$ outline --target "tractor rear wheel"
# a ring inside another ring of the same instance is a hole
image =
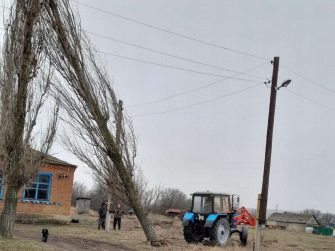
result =
[[[222,246],[225,246],[230,236],[230,227],[229,223],[226,219],[222,218],[213,224],[210,234],[210,239],[214,245],[215,244]]]
[[[241,244],[242,246],[246,246],[247,245],[248,233],[248,229],[245,225],[244,227],[243,225],[242,230],[240,233],[240,238]]]
[[[185,225],[183,231],[184,235],[184,239],[189,243],[196,243],[202,240],[202,238],[200,234],[198,233],[197,232],[195,228],[193,223],[191,221],[186,227]]]

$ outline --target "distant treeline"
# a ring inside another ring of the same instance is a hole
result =
[[[147,212],[160,214],[164,214],[167,209],[172,208],[184,210],[189,210],[191,207],[191,198],[188,198],[186,194],[178,189],[168,188],[163,188],[159,186],[149,189],[145,186],[141,186],[141,183],[138,187],[139,193],[143,206]],[[98,210],[102,203],[107,202],[107,195],[106,188],[100,184],[96,184],[90,191],[85,184],[78,182],[74,182],[73,188],[72,201],[72,206],[76,206],[76,198],[81,197],[86,197],[91,198],[91,210]],[[119,203],[120,203],[125,210],[130,210],[131,208],[127,199],[125,195],[118,192],[118,193],[113,194],[112,202],[114,206]]]

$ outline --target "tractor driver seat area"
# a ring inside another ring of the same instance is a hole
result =
[[[206,213],[211,213],[212,211],[212,197],[206,197],[204,203],[203,212]]]

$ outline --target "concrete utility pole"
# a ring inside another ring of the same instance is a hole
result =
[[[252,250],[257,251],[261,250],[260,249],[260,245],[261,229],[261,225],[259,225],[259,211],[261,198],[261,194],[258,194],[257,204],[256,215],[256,221],[255,236],[254,249]]]
[[[116,118],[116,144],[119,149],[121,149],[120,145],[121,141],[121,135],[123,116],[123,104],[122,100],[119,100]],[[107,201],[108,199],[107,206],[106,219],[105,226],[105,230],[108,231],[110,230],[110,223],[111,219],[110,214],[109,212],[111,208],[112,196],[112,188],[110,187],[108,187],[108,195]],[[111,169],[109,174],[110,176],[114,175],[112,171]],[[108,180],[112,180],[112,176],[111,178]]]
[[[266,143],[265,156],[264,168],[263,175],[262,190],[259,203],[259,211],[257,224],[256,228],[255,245],[255,251],[260,250],[260,234],[262,225],[265,225],[266,221],[267,205],[268,195],[269,181],[271,161],[272,147],[273,130],[274,124],[275,110],[276,102],[277,86],[279,67],[279,57],[274,57],[273,64],[273,70],[271,86],[270,102],[269,109],[268,122]]]

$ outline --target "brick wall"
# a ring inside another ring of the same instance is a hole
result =
[[[58,165],[45,164],[40,170],[40,172],[53,174],[52,175],[50,198],[49,202],[54,204],[50,205],[46,204],[41,204],[29,202],[25,202],[19,201],[17,207],[17,213],[36,214],[55,215],[66,216],[70,216],[71,199],[72,193],[73,182],[75,167]],[[23,189],[20,189],[18,196],[20,200],[22,197]],[[0,202],[0,212],[3,208],[3,199]]]

